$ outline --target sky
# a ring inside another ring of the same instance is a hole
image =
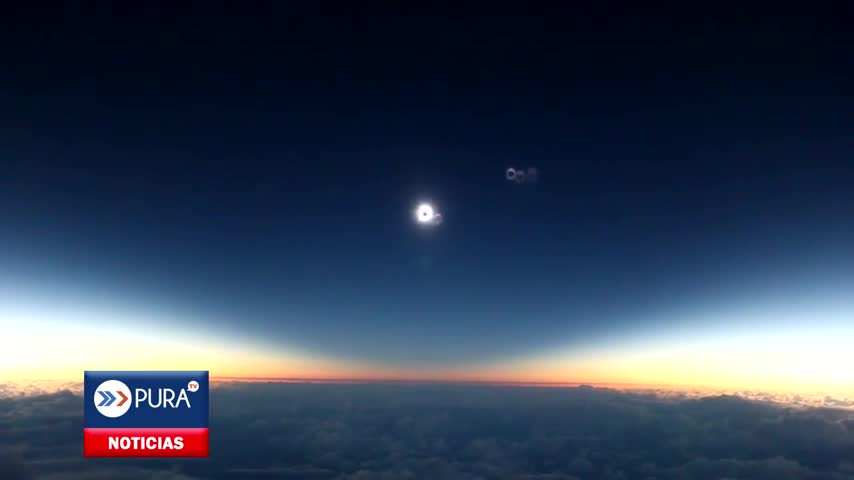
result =
[[[539,12],[535,6],[445,11],[391,5],[374,11],[350,5],[334,12],[263,3],[241,11],[188,2],[165,15],[115,5],[65,6],[50,16],[16,6],[0,28],[0,173],[0,379],[81,379],[83,369],[206,369],[216,377],[637,384],[854,393],[854,139],[852,128],[854,66],[846,57],[854,42],[845,20],[851,6],[830,2],[814,6],[644,10],[567,6],[561,11]],[[412,210],[426,200],[442,212],[443,223],[425,228],[413,221]],[[503,174],[511,166],[540,170],[537,184],[513,184]]]

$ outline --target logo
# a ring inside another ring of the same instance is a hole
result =
[[[95,407],[100,414],[106,417],[115,418],[122,416],[131,408],[131,391],[123,382],[116,380],[109,380],[100,384],[97,388],[93,399]]]
[[[208,371],[85,371],[84,379],[84,457],[208,457]]]

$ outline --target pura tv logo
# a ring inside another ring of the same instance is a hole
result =
[[[85,371],[84,376],[84,457],[208,457],[208,385],[209,373],[205,371]]]
[[[125,414],[130,408],[131,404],[129,401],[132,395],[129,388],[123,382],[116,380],[107,380],[97,387],[94,400],[97,411],[103,416],[111,418],[116,418]]]

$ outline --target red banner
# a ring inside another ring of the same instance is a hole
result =
[[[84,428],[84,457],[208,457],[208,428]]]

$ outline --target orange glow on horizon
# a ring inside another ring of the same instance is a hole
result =
[[[849,349],[854,330],[846,315],[849,310],[840,310],[836,323],[828,323],[821,328],[793,329],[778,321],[772,329],[747,328],[729,330],[718,327],[709,332],[691,331],[683,335],[662,335],[583,350],[567,348],[509,360],[433,368],[404,367],[317,354],[285,345],[269,347],[220,333],[216,335],[167,327],[146,328],[147,323],[130,314],[124,323],[117,323],[109,312],[91,311],[80,313],[59,309],[41,312],[18,312],[13,309],[0,313],[0,382],[53,381],[79,382],[84,370],[209,370],[213,379],[292,381],[399,382],[445,382],[535,385],[595,385],[641,388],[757,390],[791,393],[825,392],[830,395],[854,396],[854,350]]]

